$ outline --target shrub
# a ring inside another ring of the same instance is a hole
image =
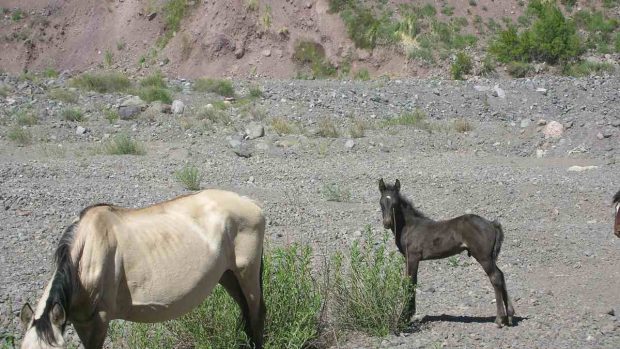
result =
[[[519,78],[523,78],[525,77],[533,71],[533,67],[529,64],[528,63],[516,62],[510,62],[506,67],[508,72],[512,77]]]
[[[367,127],[366,123],[361,119],[357,119],[352,122],[352,123],[349,129],[349,131],[351,138],[360,138],[364,136],[365,131]]]
[[[485,76],[490,76],[494,74],[495,72],[496,66],[495,68],[495,63],[492,58],[492,57],[487,55],[484,59],[481,66],[480,75]]]
[[[175,173],[176,180],[183,184],[186,189],[190,190],[195,191],[200,189],[200,183],[202,179],[202,176],[198,168],[194,166],[185,166],[180,170]]]
[[[20,9],[18,8],[14,10],[11,15],[11,19],[14,21],[18,21],[24,18],[25,17],[25,13]]]
[[[205,107],[198,110],[197,117],[200,119],[205,119],[217,124],[228,125],[232,121],[229,114],[215,107]]]
[[[161,72],[157,71],[151,75],[144,78],[140,81],[140,86],[144,87],[148,87],[167,88],[167,85]]]
[[[567,20],[557,6],[550,2],[544,4],[539,1],[531,1],[530,6],[530,11],[536,14],[538,18],[533,24],[531,29],[525,30],[519,34],[514,26],[510,25],[507,30],[501,32],[490,46],[489,51],[496,56],[499,61],[506,63],[511,61],[530,62],[534,60],[548,62],[552,64],[559,62],[565,62],[576,58],[582,53],[581,42],[577,34],[575,25],[572,20]]]
[[[257,11],[259,8],[259,4],[258,0],[246,0],[246,9],[249,11]]]
[[[399,331],[405,328],[407,319],[402,319],[402,314],[408,301],[412,297],[414,290],[409,278],[404,274],[405,268],[404,258],[393,249],[388,249],[389,245],[393,244],[393,239],[388,233],[384,233],[380,243],[376,245],[371,227],[367,226],[361,240],[355,241],[349,251],[346,259],[340,251],[332,258],[331,273],[333,299],[337,310],[335,314],[338,328],[361,331],[374,336],[385,336],[391,333]]]
[[[55,78],[59,76],[59,72],[54,69],[49,67],[43,71],[43,76],[47,78]]]
[[[120,117],[117,111],[112,109],[110,109],[104,111],[104,116],[107,121],[111,124],[118,120]]]
[[[249,96],[252,98],[260,98],[263,96],[263,92],[260,86],[251,86],[249,89]]]
[[[332,76],[336,74],[336,69],[332,64],[327,61],[323,46],[310,40],[300,40],[295,45],[293,58],[298,64],[309,66],[315,78],[323,78]]]
[[[384,121],[384,126],[393,126],[400,125],[411,126],[422,129],[428,129],[430,126],[427,120],[426,114],[420,109],[416,108],[413,112],[407,112],[397,117],[390,119]]]
[[[53,99],[61,101],[67,103],[77,103],[78,99],[78,94],[75,92],[66,89],[60,88],[56,88],[49,91],[48,96]]]
[[[38,118],[36,117],[32,111],[26,110],[21,110],[16,113],[16,121],[18,125],[23,126],[29,126],[36,125],[38,122]]]
[[[105,153],[112,155],[141,155],[145,154],[143,147],[137,142],[131,139],[128,135],[124,133],[120,133],[113,137],[105,147]]]
[[[188,0],[170,0],[165,3],[162,9],[163,15],[164,15],[165,27],[166,30],[163,37],[158,40],[158,46],[161,48],[165,47],[169,40],[172,38],[173,34],[179,30],[181,21],[185,16],[187,12],[187,8],[189,3]]]
[[[81,110],[72,108],[66,108],[61,111],[61,115],[64,120],[66,121],[70,121],[79,122],[84,120],[84,116]]]
[[[366,68],[362,68],[355,73],[354,77],[356,80],[360,80],[365,81],[370,80],[370,76],[369,72]]]
[[[349,6],[341,12],[341,16],[347,28],[348,35],[354,43],[356,47],[364,49],[371,49],[378,45],[384,45],[396,41],[395,33],[397,32],[398,24],[391,21],[389,13],[386,12],[376,17],[372,10],[361,5]]]
[[[613,74],[616,70],[612,64],[608,63],[603,63],[587,61],[582,61],[577,63],[567,64],[563,69],[563,73],[568,76],[581,77],[604,73]]]
[[[451,74],[453,79],[458,80],[462,80],[464,74],[470,74],[473,67],[472,60],[470,56],[462,52],[457,53],[455,62],[451,66]]]
[[[280,135],[285,134],[289,134],[294,133],[294,129],[293,127],[287,119],[283,117],[277,117],[272,119],[271,124],[272,128]]]
[[[340,187],[337,183],[330,183],[325,185],[324,186],[322,192],[323,196],[327,201],[344,202],[350,200],[350,193],[348,189]]]
[[[468,132],[473,130],[473,126],[469,123],[469,121],[463,118],[462,118],[455,120],[453,125],[455,130],[460,133]]]
[[[331,118],[325,118],[321,119],[318,124],[318,135],[322,137],[335,138],[339,137],[339,133],[337,128],[335,124]]]
[[[195,81],[193,88],[195,91],[202,92],[209,92],[218,94],[225,97],[234,97],[235,93],[234,88],[231,81],[227,80],[212,79],[206,78],[202,78]]]
[[[110,67],[113,63],[113,54],[110,50],[106,50],[104,53],[104,60],[103,58],[104,64],[105,66]]]
[[[172,103],[172,98],[169,91],[164,88],[152,86],[145,87],[139,88],[136,94],[143,100],[147,102],[160,101],[164,103],[168,104]]]
[[[124,74],[117,72],[111,73],[103,73],[95,74],[85,73],[71,80],[71,85],[76,87],[101,93],[121,92],[127,90],[131,85],[130,81]]]
[[[16,126],[12,128],[7,132],[7,137],[11,140],[19,145],[27,145],[31,143],[32,141],[32,137],[31,132],[18,126]]]

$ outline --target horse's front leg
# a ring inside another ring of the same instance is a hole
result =
[[[411,316],[415,315],[416,311],[416,304],[415,296],[416,298],[417,277],[418,271],[419,259],[416,257],[409,256],[407,263],[407,273],[411,280],[412,291],[412,295],[406,307],[405,311],[403,315],[405,321],[410,321]]]
[[[109,323],[105,315],[97,312],[91,319],[85,322],[75,323],[74,321],[73,325],[85,349],[101,349],[104,344],[108,329]]]

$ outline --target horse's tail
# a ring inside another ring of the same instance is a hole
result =
[[[501,224],[496,220],[495,219],[492,223],[495,229],[495,241],[493,249],[493,260],[496,261],[500,252],[501,248],[504,238],[504,233]]]

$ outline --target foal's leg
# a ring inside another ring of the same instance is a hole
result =
[[[507,292],[507,288],[505,280],[503,273],[499,268],[500,267],[496,267],[499,272],[501,276],[502,286],[502,292],[504,303],[506,307],[506,314],[507,312],[506,323],[507,325],[512,326],[513,322],[514,310],[512,303],[509,297]]]
[[[85,349],[102,349],[107,333],[109,322],[105,318],[105,314],[96,312],[91,320],[83,323],[73,323],[74,327]]]
[[[266,312],[266,308],[262,292],[261,279],[261,262],[260,259],[239,272],[240,275],[239,282],[249,308],[249,314],[251,326],[251,335],[252,343],[256,349],[261,349],[263,346],[263,335]]]
[[[407,272],[410,278],[411,278],[411,282],[413,289],[412,297],[409,301],[405,310],[404,316],[404,320],[409,321],[411,316],[415,315],[416,311],[416,294],[417,280],[419,260],[418,258],[412,258],[410,255],[407,262]]]
[[[498,327],[502,327],[504,317],[506,316],[504,305],[503,294],[505,291],[505,287],[503,275],[500,269],[496,265],[494,261],[490,260],[481,260],[480,263],[487,274],[494,288],[496,299],[497,314],[495,322]]]

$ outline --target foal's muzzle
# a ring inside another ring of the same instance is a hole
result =
[[[384,218],[383,220],[383,224],[385,229],[391,229],[392,227],[392,222],[391,218]]]

